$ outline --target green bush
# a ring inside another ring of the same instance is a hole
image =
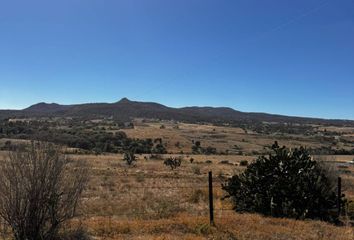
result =
[[[274,153],[268,157],[262,156],[255,161],[251,163],[244,172],[239,175],[235,175],[231,178],[223,185],[223,189],[227,191],[234,203],[234,209],[239,212],[253,212],[276,217],[286,217],[300,219],[310,218],[333,222],[338,222],[338,215],[335,210],[337,202],[336,189],[337,177],[327,168],[322,164],[313,160],[304,148],[290,150],[285,147],[280,148],[277,143],[272,146]],[[342,196],[341,201],[346,202]]]

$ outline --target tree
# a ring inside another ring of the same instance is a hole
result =
[[[9,153],[9,157],[0,165],[0,217],[11,227],[14,239],[19,240],[39,240],[37,239],[50,240],[56,238],[63,223],[74,217],[81,194],[85,187],[88,180],[87,167],[83,162],[70,162],[60,154],[60,149],[52,144],[46,143],[33,142],[27,151],[17,151]]]
[[[280,148],[276,142],[272,147],[275,152],[268,157],[262,156],[248,166],[244,173],[234,176],[223,185],[223,189],[230,194],[226,197],[231,197],[234,203],[234,209],[239,212],[254,212],[277,217],[287,217],[299,219],[311,218],[334,222],[338,222],[338,215],[333,213],[337,202],[336,189],[337,176],[321,163],[313,160],[304,147],[298,149],[290,150],[285,147]],[[342,195],[341,202],[345,201]]]

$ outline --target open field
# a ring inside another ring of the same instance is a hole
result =
[[[258,153],[263,153],[269,151],[271,145],[276,141],[283,145],[290,147],[295,147],[304,146],[308,148],[319,148],[331,146],[334,144],[336,148],[353,149],[354,138],[349,135],[354,133],[353,128],[346,128],[330,127],[329,130],[325,127],[318,127],[318,131],[316,135],[295,134],[284,134],[275,132],[272,134],[262,134],[236,127],[193,124],[178,123],[167,121],[146,121],[142,122],[137,120],[134,123],[134,129],[126,129],[122,130],[131,138],[162,138],[164,141],[169,152],[178,153],[182,152],[187,153],[191,151],[192,141],[200,141],[203,146],[211,146],[215,148],[220,152],[227,152],[235,154],[240,154],[254,155]],[[333,135],[333,140],[329,139],[322,139],[324,132],[328,132],[332,131]],[[341,137],[348,138],[346,142],[337,141]]]
[[[133,121],[134,127],[123,128],[108,120],[95,120],[84,123],[61,121],[45,123],[48,129],[65,131],[75,136],[79,133],[97,135],[83,135],[83,140],[87,136],[93,136],[92,139],[100,138],[102,133],[115,134],[122,130],[130,139],[161,139],[168,154],[137,154],[138,159],[135,166],[127,166],[121,154],[112,153],[92,154],[92,151],[82,151],[78,148],[66,148],[65,152],[71,161],[85,160],[90,166],[90,182],[84,193],[78,216],[71,224],[71,226],[81,225],[95,239],[241,239],[247,240],[280,239],[334,239],[347,240],[354,238],[353,227],[349,226],[350,221],[343,216],[342,220],[349,225],[340,227],[317,221],[301,221],[269,218],[254,214],[236,214],[232,209],[231,202],[221,199],[226,195],[221,186],[227,178],[237,173],[244,171],[245,167],[240,165],[241,161],[251,162],[260,155],[268,153],[275,140],[281,145],[296,147],[303,146],[314,149],[328,148],[349,150],[354,149],[352,128],[339,127],[318,127],[316,134],[286,134],[282,133],[264,134],[237,127],[181,123],[172,121],[138,120]],[[343,191],[349,200],[354,200],[354,165],[349,163],[354,159],[354,155],[313,155],[315,159],[327,162],[339,171],[343,180]],[[208,223],[208,171],[213,171],[214,202],[216,226],[211,228]],[[217,150],[217,154],[192,154],[192,147],[198,140],[204,148],[211,146]],[[29,140],[20,139],[10,133],[9,137],[0,138],[0,147],[6,146],[9,141],[13,145],[29,144]],[[180,167],[173,170],[163,164],[163,160],[171,156],[183,159]],[[6,151],[0,151],[0,160],[6,157]]]
[[[222,199],[224,193],[221,188],[223,181],[232,174],[242,172],[246,168],[239,165],[241,160],[252,161],[257,156],[183,155],[172,155],[183,157],[182,166],[175,170],[171,170],[163,164],[163,160],[171,155],[162,155],[162,159],[150,159],[148,155],[139,155],[136,166],[128,167],[122,160],[122,154],[107,154],[105,155],[68,155],[67,157],[73,161],[84,160],[90,164],[90,182],[83,196],[83,200],[79,210],[79,216],[73,221],[72,226],[79,224],[97,239],[243,239],[247,240],[260,239],[333,239],[348,240],[354,237],[354,228],[348,226],[338,227],[320,221],[301,221],[263,217],[255,214],[237,214],[233,211],[230,202]],[[213,171],[215,217],[216,227],[210,227],[208,223],[208,188],[207,175],[208,171]],[[354,169],[351,165],[345,170],[343,186],[345,193],[354,198]],[[320,156],[325,160],[343,162],[354,156]],[[6,158],[6,152],[1,152],[0,159]],[[191,164],[190,158],[194,158]]]
[[[37,139],[50,140],[68,146],[86,151],[86,153],[121,152],[123,147],[122,142],[113,142],[117,140],[131,139],[144,141],[149,140],[156,144],[160,138],[164,153],[187,154],[192,153],[192,148],[197,141],[203,149],[211,148],[214,154],[246,155],[251,156],[270,153],[272,144],[277,140],[279,144],[294,148],[303,146],[309,149],[315,154],[354,154],[354,131],[352,127],[343,127],[315,125],[290,125],[278,123],[261,123],[255,126],[251,124],[242,127],[226,125],[218,126],[210,124],[195,124],[173,121],[138,119],[123,123],[108,119],[81,120],[66,118],[40,118],[36,119],[11,119],[7,121],[0,121],[0,148],[4,145],[6,141],[13,141],[19,143],[18,139]],[[145,141],[145,147],[149,144]],[[146,148],[140,152],[146,152]]]

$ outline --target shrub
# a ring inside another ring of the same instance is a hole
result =
[[[202,202],[206,202],[208,199],[208,192],[204,190],[200,189],[194,189],[191,194],[189,198],[189,202],[192,203],[196,204],[197,203]]]
[[[203,148],[200,141],[195,141],[193,146],[192,144],[192,153],[195,154],[204,154],[208,155],[217,154],[217,152],[216,148],[209,146],[207,148]]]
[[[217,152],[216,148],[209,146],[205,149],[202,149],[203,153],[207,155],[210,155],[218,153]]]
[[[136,181],[140,183],[144,182],[145,180],[145,176],[143,172],[138,172],[136,176]]]
[[[231,164],[232,165],[228,160],[222,160],[218,163],[220,164],[224,164],[227,165]]]
[[[202,151],[201,147],[201,143],[200,141],[196,141],[194,142],[193,140],[194,145],[192,145],[192,153],[195,154],[200,154]]]
[[[153,147],[151,151],[153,152],[151,153],[162,154],[166,154],[167,152],[167,151],[164,145],[162,144],[155,144],[157,145]]]
[[[248,161],[246,160],[241,160],[240,162],[240,166],[248,166]]]
[[[158,160],[162,160],[163,158],[161,154],[151,154],[149,158],[151,159]]]
[[[192,172],[196,175],[200,175],[201,173],[201,171],[199,167],[197,166],[192,166]]]
[[[318,162],[313,160],[304,148],[296,149],[292,151],[284,147],[280,148],[276,143],[273,147],[275,154],[272,154],[268,157],[262,156],[248,166],[244,173],[239,175],[235,175],[223,185],[223,189],[227,191],[229,195],[233,200],[235,206],[234,209],[240,212],[255,212],[276,217],[287,217],[299,219],[311,218],[334,222],[338,222],[338,215],[333,213],[337,203],[336,188],[336,182],[337,178]],[[343,203],[346,201],[341,197]]]
[[[127,166],[131,166],[135,161],[136,163],[137,159],[135,155],[135,151],[132,149],[128,150],[124,153],[124,155],[123,160],[129,165]]]
[[[174,158],[170,157],[168,158],[164,161],[164,163],[165,165],[170,167],[171,169],[172,170],[173,170],[181,166],[181,162],[182,162],[181,158]]]
[[[352,220],[354,220],[354,203],[353,201],[349,201],[349,203],[348,201],[346,205],[347,213],[348,217]]]
[[[75,216],[75,211],[82,192],[88,180],[87,168],[80,162],[73,163],[68,161],[60,154],[60,149],[48,143],[31,143],[29,151],[18,151],[10,153],[9,156],[0,167],[0,216],[11,228],[13,234],[13,238],[17,240],[33,240],[38,239],[49,240],[57,238],[62,224]]]

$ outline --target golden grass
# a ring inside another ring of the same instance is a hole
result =
[[[172,171],[164,165],[162,160],[145,159],[146,155],[139,155],[137,165],[129,168],[122,160],[122,155],[118,154],[96,155],[67,155],[72,160],[85,160],[91,165],[89,185],[83,195],[83,200],[79,210],[80,215],[72,225],[73,226],[80,222],[95,239],[197,239],[242,239],[246,240],[285,239],[305,240],[310,239],[327,239],[350,240],[354,239],[352,227],[337,227],[320,221],[298,221],[286,219],[277,219],[248,214],[237,214],[232,211],[218,209],[231,209],[230,202],[220,200],[224,194],[221,188],[222,179],[245,169],[237,164],[242,160],[252,161],[256,156],[223,156],[183,155],[182,166],[176,170]],[[208,171],[213,171],[214,179],[214,197],[216,227],[209,227],[208,222],[208,198],[207,177]],[[343,178],[343,188],[347,193],[354,194],[354,180],[352,176],[346,174]],[[0,160],[6,158],[6,152],[0,152]],[[221,160],[227,160],[230,164],[221,164]],[[188,160],[194,158],[193,164]],[[165,154],[164,158],[171,156]],[[350,167],[351,172],[354,167]]]
[[[81,220],[83,225],[87,226],[88,232],[99,239],[178,239],[222,239],[263,240],[273,239],[284,240],[292,239],[297,240],[319,240],[323,239],[338,240],[352,240],[354,236],[353,228],[347,227],[337,227],[323,222],[315,221],[300,221],[285,219],[278,219],[249,214],[237,214],[234,213],[225,215],[220,214],[216,216],[216,223],[215,227],[210,227],[206,216],[201,217],[185,214],[181,214],[172,218],[156,220],[123,220],[112,218],[95,217]]]
[[[186,153],[191,152],[192,141],[201,141],[203,147],[211,146],[222,152],[228,151],[236,153],[240,150],[235,149],[235,145],[242,150],[243,153],[251,154],[255,151],[260,152],[264,151],[264,146],[271,146],[275,140],[281,139],[280,144],[292,147],[297,147],[305,144],[308,147],[320,147],[325,145],[318,141],[313,140],[308,136],[296,135],[296,138],[292,138],[292,136],[266,135],[249,132],[246,133],[243,129],[235,127],[228,127],[218,126],[180,123],[174,123],[166,121],[160,122],[148,122],[142,123],[136,122],[134,129],[122,129],[130,138],[139,138],[143,139],[148,138],[162,138],[167,147],[167,151],[173,153],[178,153],[182,151]],[[165,129],[160,129],[161,125],[165,125]],[[178,141],[179,147],[175,146]]]

